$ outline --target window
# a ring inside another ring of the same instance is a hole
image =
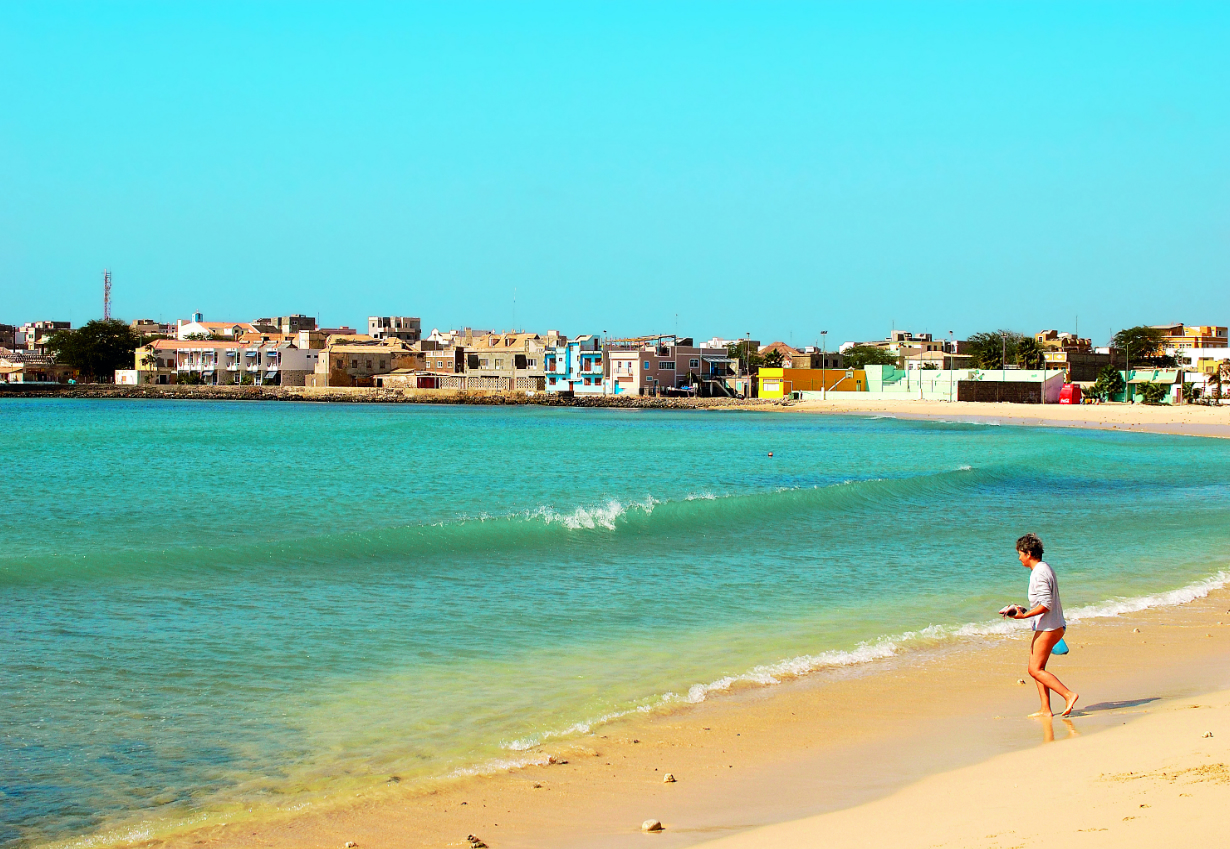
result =
[[[386,361],[382,359],[379,362],[379,368],[383,371],[386,367]]]
[[[357,358],[352,358],[350,366],[353,369],[358,369],[359,366],[358,363],[359,362]]]
[[[675,370],[675,361],[661,361],[659,364],[659,369],[666,370]]]
[[[645,362],[644,360],[644,369],[648,371],[651,367],[651,365],[650,361],[646,360]]]
[[[478,360],[479,364],[479,367],[485,369],[488,367],[488,358],[482,358]]]
[[[700,367],[700,360],[697,358],[691,358],[689,361],[689,368],[695,369]]]
[[[495,358],[494,363],[494,368],[498,370],[504,368],[504,362],[503,358]]]
[[[366,369],[370,371],[371,369],[372,371],[372,360],[365,360],[366,364]]]
[[[536,359],[532,358],[527,358],[526,363],[527,361],[527,368],[536,368]]]

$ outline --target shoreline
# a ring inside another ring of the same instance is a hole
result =
[[[1230,438],[1230,406],[1117,404],[1076,405],[922,401],[861,401],[855,397],[823,400],[794,402],[782,407],[765,408],[776,411],[828,415],[860,415],[881,416],[911,420],[993,425],[1090,429],[1139,433]]]
[[[36,398],[224,401],[359,404],[404,404],[557,407],[599,409],[727,410],[882,417],[971,424],[1090,429],[1122,432],[1230,438],[1230,406],[1117,404],[1075,405],[923,401],[917,400],[875,401],[849,397],[832,398],[822,401],[795,401],[776,399],[756,399],[625,396],[582,396],[570,398],[539,393],[531,397],[524,392],[458,391],[353,388],[259,387],[228,386],[222,387],[123,387],[101,385],[13,390],[0,387],[0,398]]]
[[[1039,723],[1023,716],[1037,707],[1034,689],[1019,684],[1025,661],[1024,635],[964,637],[954,642],[854,666],[825,669],[771,686],[741,686],[700,703],[616,720],[556,745],[538,747],[525,755],[554,756],[558,762],[441,782],[420,789],[391,786],[362,793],[352,802],[311,807],[294,814],[204,826],[126,845],[170,847],[211,846],[336,847],[352,841],[360,847],[466,845],[466,835],[477,834],[492,847],[569,846],[619,849],[645,839],[638,829],[643,819],[660,819],[668,828],[654,839],[682,847],[807,817],[855,809],[942,773],[1037,747],[1046,737]],[[1054,669],[1083,693],[1078,729],[1088,735],[1153,712],[1173,700],[1230,685],[1230,627],[1212,624],[1227,621],[1230,591],[1223,587],[1187,603],[1078,622],[1068,638],[1074,652]],[[660,781],[666,771],[679,778],[673,785]]]

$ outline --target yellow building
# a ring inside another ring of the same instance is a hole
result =
[[[1181,349],[1227,347],[1227,327],[1221,326],[1187,326],[1181,323],[1156,326],[1154,327],[1164,333],[1162,344],[1163,349]]]
[[[867,387],[865,371],[850,369],[823,369],[766,368],[761,367],[758,374],[758,394],[760,398],[780,398],[789,397],[792,392],[806,391],[810,392],[831,391],[866,391]]]

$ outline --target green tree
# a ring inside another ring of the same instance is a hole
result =
[[[868,345],[855,345],[843,351],[842,362],[846,369],[862,369],[869,365],[896,365],[899,360],[898,356],[886,349]]]
[[[763,366],[769,368],[779,368],[783,367],[784,360],[784,356],[780,350],[775,349],[770,351],[763,356]]]
[[[1019,348],[1027,337],[1016,331],[999,330],[975,333],[966,340],[966,347],[972,357],[974,367],[984,369],[1002,369],[1005,362],[1017,365],[1017,356]]]
[[[1140,385],[1139,390],[1141,396],[1144,403],[1148,405],[1159,405],[1166,399],[1166,389],[1163,385],[1153,382],[1147,382]]]
[[[1159,359],[1167,358],[1164,351],[1164,333],[1159,329],[1148,326],[1137,326],[1121,330],[1113,336],[1112,345],[1124,352],[1130,358],[1130,362],[1146,362],[1153,363]]]
[[[1098,400],[1106,400],[1117,395],[1125,389],[1125,382],[1119,370],[1114,365],[1107,365],[1100,371],[1096,381],[1087,394]]]
[[[764,364],[764,358],[758,353],[757,349],[746,341],[741,341],[727,346],[727,356],[738,359],[740,364],[753,374]]]
[[[1033,337],[1023,337],[1017,341],[1015,353],[1015,361],[1020,368],[1037,370],[1045,367],[1044,349]]]
[[[142,343],[141,337],[128,325],[117,319],[104,320],[93,320],[77,330],[60,330],[48,337],[46,344],[47,350],[58,362],[76,370],[87,380],[98,382],[113,382],[115,369],[132,368],[134,361],[134,352]]]

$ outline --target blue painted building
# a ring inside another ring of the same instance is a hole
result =
[[[584,335],[560,345],[546,348],[543,359],[546,392],[582,394],[604,394],[603,371],[603,354],[598,336]]]

